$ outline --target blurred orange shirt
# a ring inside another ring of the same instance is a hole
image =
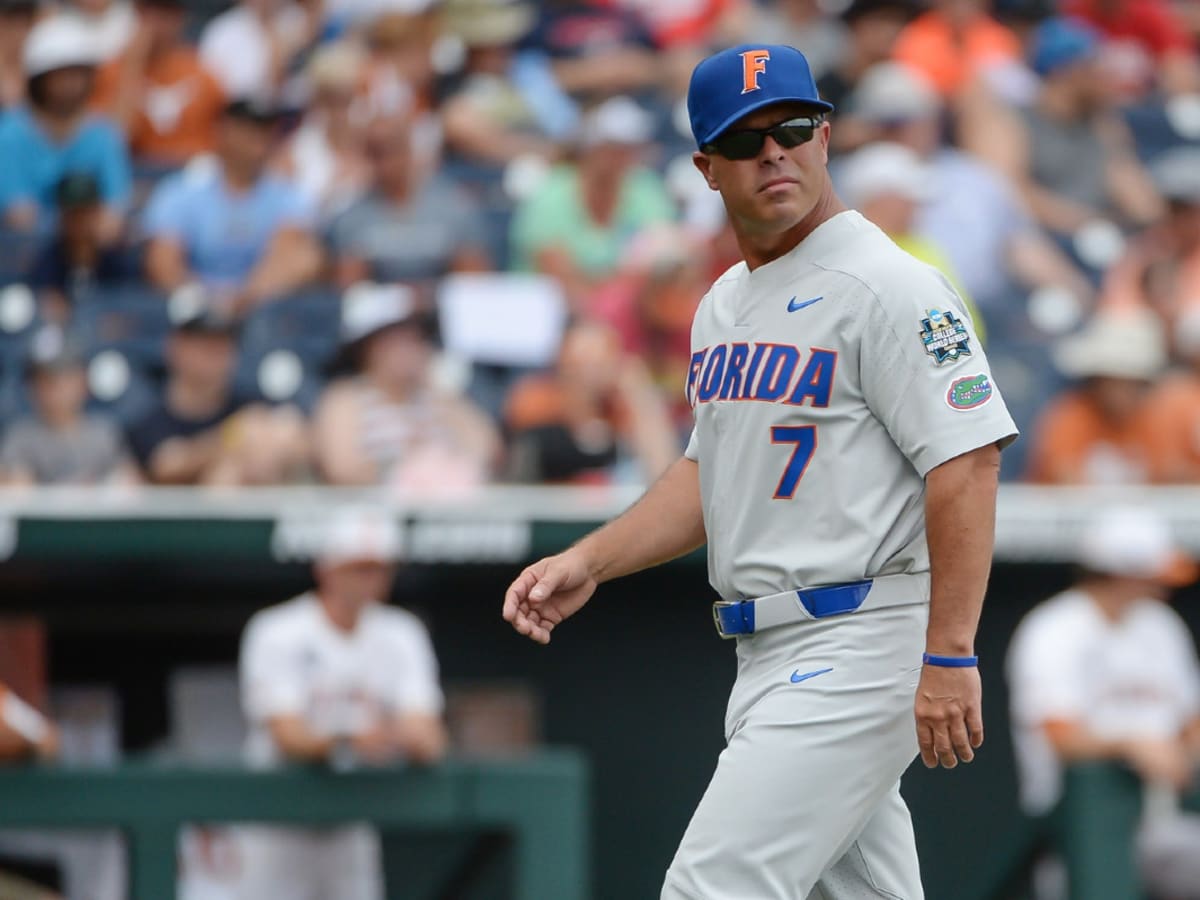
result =
[[[978,70],[994,63],[1019,60],[1022,56],[1019,41],[1011,31],[986,15],[977,16],[961,33],[955,31],[945,17],[935,10],[920,15],[903,29],[893,49],[893,58],[923,75],[943,96],[952,94],[969,83]]]
[[[1032,431],[1034,441],[1027,465],[1026,481],[1044,484],[1117,484],[1144,483],[1153,479],[1162,451],[1163,441],[1155,431],[1149,412],[1149,402],[1129,421],[1118,426],[1105,419],[1082,391],[1067,391],[1053,400],[1041,415]]]
[[[1147,417],[1156,439],[1153,449],[1152,480],[1163,483],[1200,483],[1200,377],[1190,373],[1180,373],[1167,378],[1155,388],[1147,404]]]
[[[179,48],[153,61],[146,71],[141,101],[130,125],[128,136],[131,151],[135,157],[171,163],[183,163],[193,156],[212,150],[215,134],[215,124],[226,102],[220,83],[202,64],[198,54],[189,48]],[[98,73],[94,103],[99,108],[110,112],[114,108],[120,86],[123,57],[118,57],[102,67]]]

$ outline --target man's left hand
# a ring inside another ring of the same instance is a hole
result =
[[[981,746],[984,736],[982,717],[981,682],[977,667],[954,668],[925,665],[917,689],[915,705],[915,715],[921,758],[927,768],[940,766],[949,769],[956,767],[959,761],[970,763],[974,757],[974,750]]]

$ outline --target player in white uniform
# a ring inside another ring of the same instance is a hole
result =
[[[1085,527],[1077,556],[1085,574],[1075,585],[1038,605],[1024,618],[1012,637],[1006,662],[1022,807],[1033,816],[1051,814],[1061,795],[1063,765],[1090,760],[1122,761],[1141,777],[1148,793],[1139,833],[1139,857],[1148,892],[1155,897],[1200,898],[1200,814],[1178,812],[1176,793],[1191,790],[1200,771],[1200,666],[1193,637],[1185,622],[1165,602],[1171,590],[1196,581],[1197,565],[1177,551],[1168,523],[1147,509],[1119,507],[1100,512]]]
[[[271,766],[287,761],[324,761],[336,766],[434,761],[444,753],[446,738],[441,720],[442,700],[434,654],[426,629],[412,613],[382,605],[392,585],[392,564],[399,554],[399,536],[395,524],[384,515],[351,510],[334,516],[315,570],[317,589],[254,615],[244,631],[240,660],[243,706],[250,725],[247,754],[250,765]],[[384,896],[378,839],[373,829],[360,824],[334,828],[245,827],[238,832],[244,870],[238,889],[244,900],[380,900]]]
[[[599,583],[679,556],[707,542],[710,580],[722,599],[713,609],[723,636],[737,636],[738,669],[725,724],[728,744],[666,876],[662,897],[668,900],[920,899],[922,892],[911,824],[897,786],[918,748],[928,767],[970,761],[983,738],[980,687],[972,646],[990,566],[1000,447],[1017,434],[961,301],[939,273],[913,259],[834,195],[826,169],[829,128],[805,58],[791,47],[751,45],[727,49],[698,64],[687,97],[701,174],[720,192],[745,260],[719,278],[695,314],[688,388],[696,423],[687,451],[631,509],[565,552],[528,566],[506,592],[503,615],[519,632],[541,643],[588,600]]]

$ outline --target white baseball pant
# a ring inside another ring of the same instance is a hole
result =
[[[737,639],[738,674],[729,701],[726,723],[727,745],[667,873],[660,900],[923,900],[912,822],[899,792],[899,779],[918,752],[913,708],[928,618],[926,603],[876,608],[778,627]]]

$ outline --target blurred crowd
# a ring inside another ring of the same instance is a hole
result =
[[[834,103],[832,172],[839,193],[910,252],[943,271],[967,298],[1024,438],[1005,457],[1005,477],[1049,484],[1200,481],[1200,4],[1192,0],[402,0],[240,0],[227,10],[178,0],[0,0],[0,476],[6,483],[381,484],[403,491],[462,491],[484,482],[601,483],[650,480],[681,450],[691,418],[683,393],[691,315],[711,280],[739,258],[719,200],[695,170],[683,99],[693,63],[716,47],[752,41],[790,42],[809,55],[822,95]]]

